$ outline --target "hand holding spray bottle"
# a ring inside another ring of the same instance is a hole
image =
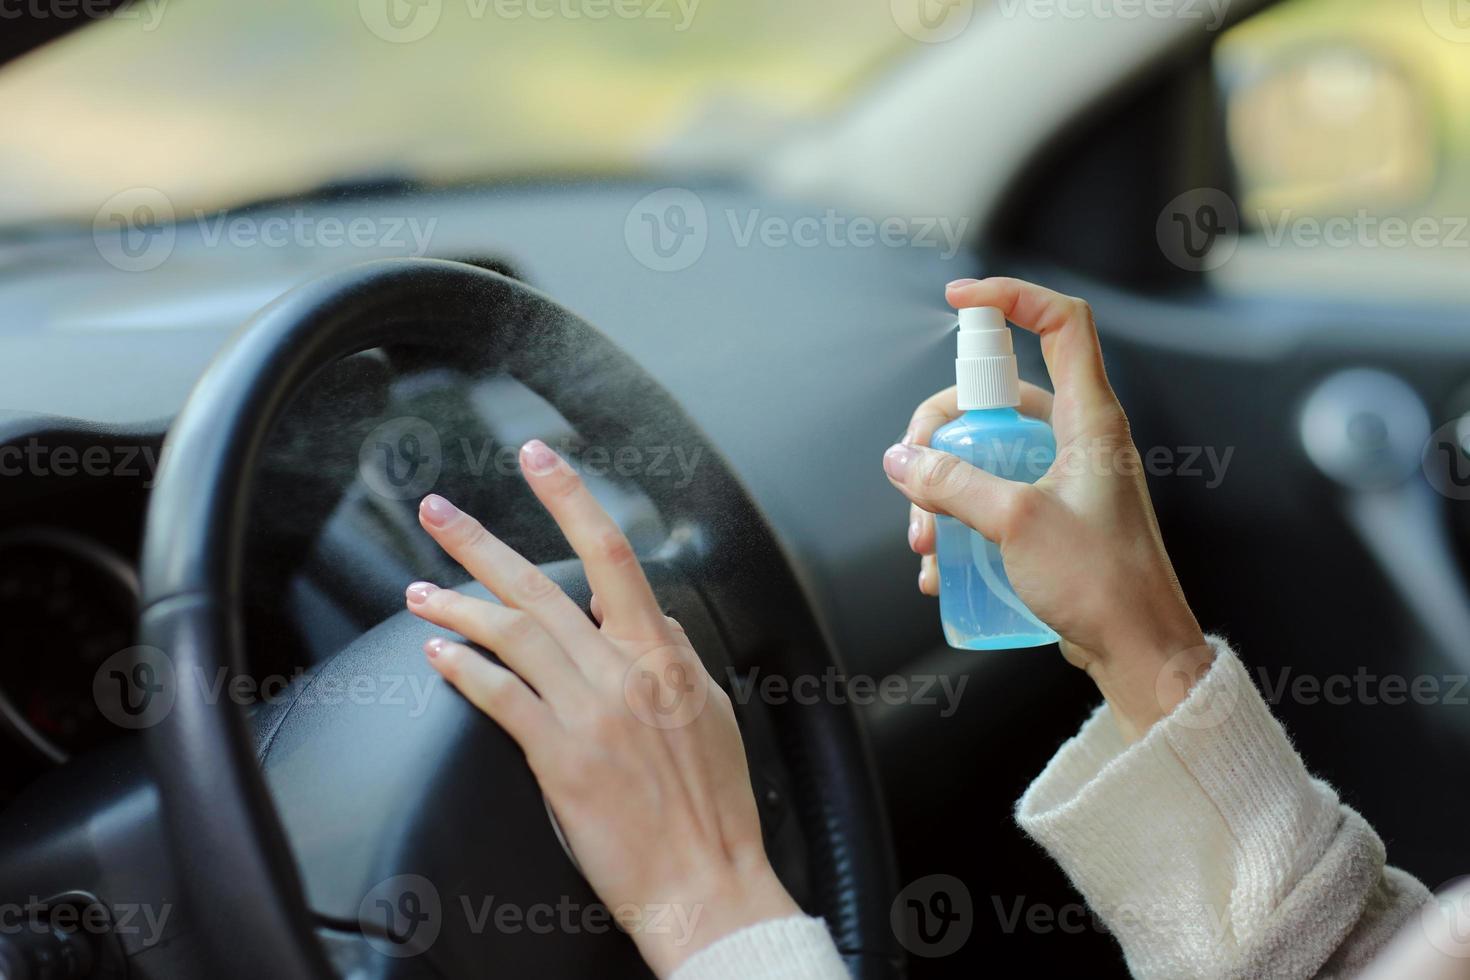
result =
[[[936,431],[930,445],[1002,478],[1034,484],[1046,472],[1057,455],[1054,435],[1046,423],[1019,415],[1020,383],[1010,330],[1001,310],[991,307],[960,309],[956,369],[960,417]],[[936,516],[937,557],[939,566],[941,615],[945,637],[952,647],[971,650],[998,650],[1042,646],[1057,642],[1059,637],[1027,608],[1009,583],[998,546],[953,517]]]

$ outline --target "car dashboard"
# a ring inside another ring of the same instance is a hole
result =
[[[465,261],[523,279],[588,318],[670,389],[746,481],[794,555],[827,626],[851,663],[875,672],[939,644],[938,630],[921,596],[865,601],[889,585],[888,569],[906,568],[899,528],[905,510],[872,463],[902,427],[914,402],[946,376],[945,315],[933,292],[961,263],[924,250],[753,247],[735,231],[741,220],[801,211],[723,184],[698,188],[709,217],[709,241],[697,263],[675,272],[652,268],[628,237],[628,216],[651,186],[616,183],[426,191],[383,198],[293,202],[243,213],[250,222],[303,213],[315,220],[385,214],[432,229],[427,256]],[[139,539],[168,424],[217,349],[262,305],[318,273],[395,253],[372,247],[313,248],[232,242],[198,216],[178,221],[167,261],[145,271],[119,267],[112,244],[88,232],[54,232],[10,245],[0,269],[0,300],[13,312],[1,337],[0,481],[0,644],[12,666],[0,682],[0,727],[26,760],[0,788],[1,800],[68,755],[129,733],[109,721],[106,660],[132,644]],[[367,351],[318,379],[269,446],[258,480],[246,603],[256,680],[286,678],[323,660],[353,636],[400,608],[402,584],[418,573],[455,577],[391,499],[363,484],[373,439],[402,439],[401,420],[427,418],[447,466],[435,489],[456,493],[511,542],[543,562],[566,557],[564,543],[526,515],[538,511],[503,464],[504,452],[533,437],[574,449],[578,436],[552,407],[508,376],[467,377],[449,363],[399,376],[380,353]],[[607,465],[585,475],[640,549],[654,546],[664,532],[648,503]],[[828,382],[839,375],[865,392],[860,408],[831,399]],[[822,502],[836,494],[848,505],[840,512]],[[698,465],[671,455],[667,468]]]

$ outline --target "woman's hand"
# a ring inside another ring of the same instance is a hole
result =
[[[590,883],[660,977],[669,975],[684,959],[721,936],[760,921],[799,912],[767,860],[745,757],[730,698],[710,677],[679,624],[663,614],[625,536],[567,464],[543,443],[533,440],[519,454],[523,474],[583,562],[593,593],[595,624],[540,570],[442,497],[428,496],[420,506],[421,525],[450,555],[503,602],[504,606],[419,582],[407,588],[407,606],[413,613],[496,652],[505,668],[463,644],[431,639],[424,648],[436,669],[519,743]],[[640,919],[656,916],[660,927],[640,927]]]
[[[1126,738],[1135,739],[1182,701],[1192,681],[1206,669],[1213,656],[1182,593],[1163,544],[1126,417],[1107,380],[1092,313],[1085,302],[1019,280],[996,278],[950,283],[946,297],[954,307],[998,306],[1010,321],[1039,335],[1043,354],[1056,395],[1023,384],[1021,412],[1051,422],[1059,448],[1055,464],[1034,486],[1005,480],[927,447],[934,430],[959,415],[954,388],[939,393],[918,406],[902,443],[887,450],[883,464],[891,482],[912,501],[909,545],[922,556],[919,586],[927,594],[938,595],[939,579],[935,555],[935,513],[954,516],[999,545],[1008,577],[1024,603],[1062,637],[1062,652],[1071,663],[1086,670],[1109,702]]]

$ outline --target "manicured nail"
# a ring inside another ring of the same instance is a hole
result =
[[[409,603],[415,605],[425,603],[434,592],[438,591],[438,587],[430,582],[418,581],[409,585],[406,590],[406,595]]]
[[[447,649],[447,642],[442,638],[438,637],[434,637],[425,642],[424,647],[424,652],[429,659],[436,659]]]
[[[948,289],[971,285],[978,282],[978,279],[970,278],[961,278],[948,283],[946,287]]]
[[[460,513],[458,509],[445,498],[436,494],[430,494],[424,498],[421,504],[421,513],[425,521],[434,527],[444,527]]]
[[[903,481],[917,453],[910,447],[900,443],[889,448],[885,453],[883,460],[884,468],[889,477],[897,481]]]
[[[558,457],[542,440],[531,440],[523,446],[521,452],[524,466],[526,470],[534,475],[544,475],[550,473],[555,467],[558,461]]]
[[[920,533],[920,525],[918,521],[912,521],[908,527],[908,542],[912,550],[916,549],[917,543]]]

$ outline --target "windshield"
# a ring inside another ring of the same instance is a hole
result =
[[[117,187],[156,187],[182,209],[215,209],[345,181],[408,178],[432,182],[501,177],[626,172],[666,160],[690,167],[738,169],[796,122],[830,111],[865,78],[918,44],[897,28],[886,4],[853,4],[842,0],[479,0],[140,0],[116,16],[91,25],[0,69],[0,96],[7,125],[0,127],[0,224],[56,219],[89,221]]]

